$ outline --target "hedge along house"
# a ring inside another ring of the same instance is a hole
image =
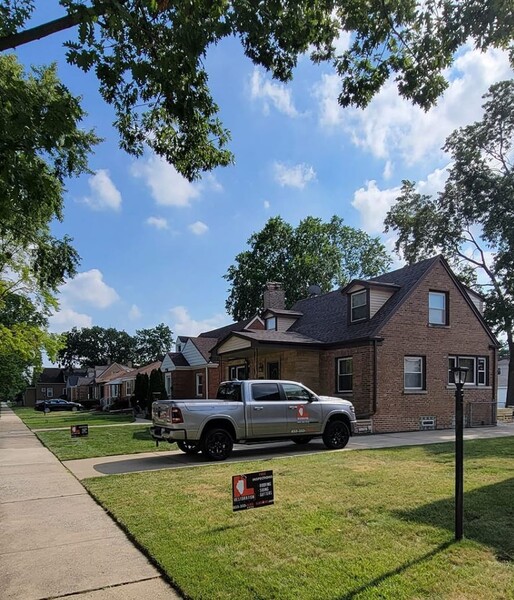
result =
[[[481,297],[465,288],[458,280],[442,256],[437,257],[367,280],[354,280],[343,289],[301,300],[289,310],[284,310],[283,293],[278,284],[269,284],[264,294],[264,310],[262,314],[266,330],[251,332],[248,328],[230,332],[213,347],[212,355],[219,365],[221,379],[244,378],[273,378],[297,380],[321,394],[344,397],[352,400],[364,428],[376,432],[406,431],[433,428],[451,428],[454,424],[454,386],[450,369],[457,364],[470,368],[464,391],[466,425],[490,425],[496,422],[495,390],[498,343],[483,319]]]

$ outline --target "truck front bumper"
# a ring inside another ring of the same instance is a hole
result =
[[[187,439],[185,429],[173,429],[163,426],[151,426],[150,429],[150,433],[153,439],[157,441],[166,441],[171,443],[175,441],[185,440]]]

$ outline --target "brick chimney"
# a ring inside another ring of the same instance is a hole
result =
[[[282,284],[277,282],[267,282],[264,289],[263,298],[263,309],[276,309],[281,310],[285,309],[285,293],[282,287]]]

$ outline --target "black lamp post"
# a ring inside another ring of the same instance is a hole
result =
[[[456,388],[455,395],[455,495],[455,540],[460,541],[463,536],[463,427],[464,423],[463,414],[463,388],[467,376],[468,368],[457,366],[451,369]]]

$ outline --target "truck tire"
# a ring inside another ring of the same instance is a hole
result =
[[[329,422],[326,426],[322,438],[326,447],[330,449],[343,449],[347,444],[350,437],[350,431],[348,425],[343,420],[335,420]]]
[[[214,428],[207,431],[204,436],[202,446],[202,453],[211,460],[218,461],[222,461],[228,458],[232,451],[233,445],[233,441],[231,436],[226,429],[220,428]]]
[[[201,450],[201,446],[199,442],[190,442],[179,440],[181,441],[177,441],[177,445],[180,450],[189,455],[195,455]]]

